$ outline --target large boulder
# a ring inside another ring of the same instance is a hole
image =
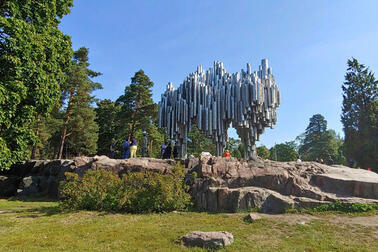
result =
[[[210,249],[217,249],[222,248],[229,245],[233,243],[234,239],[232,234],[228,232],[224,231],[213,232],[209,232],[193,231],[193,232],[186,234],[182,239],[183,241],[185,246],[190,247],[200,247]]]
[[[311,208],[338,200],[345,203],[378,203],[378,174],[369,171],[341,166],[329,166],[314,162],[278,162],[259,159],[251,161],[240,161],[235,158],[213,157],[207,153],[201,155],[197,166],[191,169],[189,173],[196,171],[200,176],[192,181],[192,188],[191,192],[198,210],[213,211],[224,211],[231,212],[258,207],[264,212],[271,213],[282,213],[288,208]]]
[[[42,196],[47,194],[48,192],[48,178],[44,176],[29,176],[23,178],[21,183],[20,184],[18,192],[18,196]]]
[[[142,158],[120,159],[111,159],[106,156],[96,156],[91,158],[85,157],[78,157],[74,159],[75,165],[74,172],[82,176],[87,170],[91,169],[95,170],[99,169],[103,169],[114,172],[120,175],[131,172],[144,172],[149,171],[158,172],[164,174],[168,172],[175,164],[175,160],[166,159]]]
[[[19,182],[19,178],[16,176],[0,176],[0,197],[7,197],[14,196],[17,192],[17,185]]]

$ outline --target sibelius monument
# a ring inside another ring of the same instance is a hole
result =
[[[180,157],[185,157],[187,153],[187,136],[194,124],[207,137],[211,138],[216,145],[217,156],[221,155],[228,139],[227,132],[231,122],[244,145],[244,159],[256,159],[256,153],[255,142],[259,140],[259,136],[264,133],[265,127],[273,127],[277,120],[276,109],[280,103],[280,94],[267,59],[263,59],[258,71],[252,72],[251,65],[247,63],[247,69],[233,74],[227,73],[222,62],[214,61],[214,67],[204,72],[201,65],[197,67],[197,71],[186,77],[178,89],[174,88],[172,82],[168,83],[166,91],[162,95],[161,100],[158,105],[159,126],[164,128],[170,139],[175,141],[178,148]]]

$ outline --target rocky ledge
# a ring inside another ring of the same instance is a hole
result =
[[[137,158],[124,160],[122,159],[111,159],[105,156],[97,156],[93,157],[77,157],[72,160],[31,160],[18,163],[9,170],[0,172],[0,197],[21,196],[49,196],[52,198],[58,198],[58,188],[59,182],[65,179],[65,173],[70,172],[77,173],[80,177],[89,169],[97,170],[102,169],[118,173],[119,177],[128,172],[141,172],[150,171],[159,172],[164,174],[177,163],[173,160],[165,160],[150,158]]]
[[[209,211],[232,212],[258,207],[264,212],[271,213],[282,213],[288,208],[310,208],[333,202],[337,200],[344,203],[378,203],[378,174],[366,170],[349,168],[344,166],[329,166],[314,162],[277,162],[269,160],[239,161],[235,158],[214,157],[203,152],[197,164],[193,164],[188,173],[192,179],[192,194],[198,209]],[[197,176],[190,175],[196,172]]]
[[[378,174],[370,171],[339,166],[329,166],[314,162],[277,162],[268,160],[240,161],[234,158],[215,157],[203,152],[199,159],[193,158],[183,161],[187,169],[186,181],[191,187],[191,193],[196,207],[200,210],[222,212],[234,212],[240,210],[246,210],[257,207],[268,213],[280,213],[289,208],[309,208],[333,202],[337,200],[345,203],[378,203]],[[165,160],[149,158],[140,158],[124,160],[118,159],[110,159],[105,156],[97,156],[93,157],[79,157],[72,160],[32,160],[20,163],[14,166],[9,170],[0,173],[0,196],[37,196],[48,195],[52,197],[58,197],[58,183],[65,178],[65,172],[75,172],[81,176],[89,169],[105,169],[121,175],[130,172],[139,172],[152,171],[165,174],[177,163],[173,160]]]

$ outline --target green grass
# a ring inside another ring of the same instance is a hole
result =
[[[225,214],[214,214],[191,212],[156,214],[117,214],[85,211],[67,212],[62,212],[56,202],[50,202],[38,201],[32,202],[0,200],[0,251],[59,251],[63,250],[76,251],[205,251],[204,249],[196,248],[187,249],[177,242],[184,234],[194,230],[209,231],[228,231],[232,233],[235,239],[234,243],[222,251],[271,251],[275,250],[286,251],[378,251],[378,226],[367,226],[342,222],[336,223],[330,220],[340,217],[336,215],[320,215],[302,225],[297,224],[297,218],[312,216],[304,214],[288,214],[266,218],[251,224],[243,220],[247,213]],[[341,218],[374,218],[377,216],[357,217],[345,217]],[[293,217],[295,221],[290,221]]]

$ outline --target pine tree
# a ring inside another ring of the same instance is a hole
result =
[[[348,66],[344,84],[342,85],[343,95],[343,102],[341,120],[344,126],[345,140],[344,149],[348,158],[356,161],[358,166],[365,168],[371,168],[378,172],[378,86],[378,82],[375,78],[373,73],[364,65],[359,63],[354,57],[350,60],[348,60]]]
[[[323,115],[317,114],[310,118],[310,122],[304,133],[296,139],[300,139],[300,143],[299,148],[293,147],[298,150],[301,159],[308,161],[313,161],[317,159],[322,159],[326,162],[331,160],[335,163],[342,164],[346,163],[342,153],[342,148],[343,142],[340,136],[337,136],[334,130],[327,130],[327,122]]]
[[[121,143],[134,134],[141,144],[142,136],[145,131],[149,142],[148,147],[148,152],[150,157],[160,157],[160,145],[164,143],[165,135],[164,131],[158,128],[157,115],[157,104],[154,103],[152,99],[152,88],[154,84],[144,72],[143,70],[139,70],[131,79],[130,85],[126,86],[124,95],[121,95],[117,100],[115,106],[120,107],[115,120],[115,141],[117,150],[116,151],[116,157],[121,157],[122,149]],[[140,155],[141,148],[138,148],[138,152],[137,155]]]
[[[96,114],[96,122],[99,127],[99,133],[97,145],[98,145],[98,154],[103,155],[108,155],[110,151],[110,147],[112,142],[118,146],[123,142],[121,138],[117,143],[116,138],[116,125],[118,118],[117,116],[120,111],[120,105],[118,105],[114,102],[108,99],[106,99],[97,103],[97,108],[95,108]]]
[[[152,97],[152,92],[151,90],[154,84],[144,72],[143,70],[139,70],[131,79],[131,84],[125,87],[125,94],[118,98],[117,103],[121,104],[120,120],[123,125],[127,125],[130,127],[127,131],[130,135],[135,134],[136,129],[146,129],[149,124],[157,117],[157,105],[153,102]]]
[[[0,136],[0,169],[5,169],[15,162],[29,158],[31,147],[36,141],[36,132],[33,126],[35,121],[50,113],[59,100],[60,90],[58,85],[64,81],[64,73],[68,66],[72,53],[70,38],[62,33],[58,28],[61,18],[70,12],[69,8],[73,5],[72,0],[51,1],[47,0],[31,0],[25,1],[13,0],[11,1],[1,1],[0,6]]]
[[[67,101],[67,105],[63,109],[65,113],[58,149],[56,157],[60,159],[63,154],[66,138],[70,136],[69,142],[66,146],[66,157],[70,152],[74,155],[83,155],[94,154],[97,149],[98,127],[94,120],[95,120],[95,115],[94,108],[91,107],[91,103],[95,101],[93,96],[91,96],[91,92],[97,89],[102,88],[100,84],[93,81],[90,79],[100,75],[100,73],[88,69],[88,49],[83,47],[74,52],[74,54],[70,68],[67,74],[67,79],[62,86],[62,101]]]

